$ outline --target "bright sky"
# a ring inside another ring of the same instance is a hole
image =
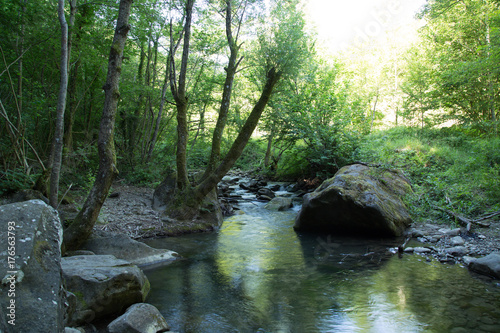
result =
[[[426,0],[304,0],[306,12],[317,29],[319,40],[323,42],[325,47],[333,52],[345,49],[348,44],[354,40],[358,39],[364,41],[381,37],[388,31],[405,25],[412,22],[415,14],[426,2]]]

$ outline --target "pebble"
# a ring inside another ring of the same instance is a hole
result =
[[[450,241],[452,246],[461,246],[465,244],[465,242],[463,238],[459,236],[452,237]]]

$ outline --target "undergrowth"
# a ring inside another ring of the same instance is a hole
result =
[[[488,212],[498,211],[500,207],[500,139],[496,137],[484,137],[471,134],[457,128],[430,129],[400,128],[396,128],[388,130],[377,132],[365,137],[355,155],[356,160],[402,169],[411,181],[414,193],[406,200],[414,221],[447,221],[454,224],[453,219],[445,213],[433,208],[437,206],[450,210],[470,218],[476,217]]]

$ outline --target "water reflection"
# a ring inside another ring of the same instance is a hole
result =
[[[500,332],[500,288],[471,277],[465,268],[424,261],[423,257],[406,255],[401,259],[387,252],[390,243],[340,239],[296,234],[292,228],[295,212],[269,213],[253,202],[244,207],[246,214],[227,219],[219,233],[194,235],[152,241],[150,245],[172,249],[184,255],[186,259],[165,267],[147,271],[152,287],[148,301],[158,307],[174,331],[183,332]]]

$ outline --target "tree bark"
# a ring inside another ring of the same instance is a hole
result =
[[[220,181],[227,173],[241,155],[252,134],[255,129],[262,114],[272,94],[274,88],[283,73],[277,72],[275,68],[272,68],[267,74],[267,78],[265,86],[257,103],[252,110],[238,136],[225,157],[218,167],[195,188],[195,196],[197,201],[201,201],[209,192],[215,188]]]
[[[271,132],[270,132],[268,137],[267,140],[268,141],[267,146],[266,152],[264,160],[264,165],[266,168],[269,167],[272,153],[272,145],[274,137],[274,129],[271,129]]]
[[[227,68],[225,68],[226,73],[226,77],[224,85],[222,98],[219,110],[219,114],[213,135],[211,153],[207,167],[202,179],[207,178],[215,168],[219,162],[223,132],[227,121],[227,117],[230,105],[231,96],[234,79],[237,68],[241,60],[237,61],[239,47],[237,44],[237,39],[233,38],[232,27],[232,13],[231,0],[226,0],[226,35],[227,41],[230,51],[229,62]]]
[[[58,194],[60,173],[62,160],[64,127],[64,115],[65,111],[68,81],[68,25],[65,18],[64,7],[64,0],[58,0],[58,13],[61,29],[61,37],[60,82],[60,86],[57,105],[55,131],[51,155],[53,160],[51,173],[49,202],[52,207],[57,208],[58,204]]]
[[[68,112],[65,113],[65,122],[64,126],[65,130],[64,137],[64,146],[66,149],[66,156],[73,152],[73,127],[77,104],[77,99],[76,92],[77,84],[76,84],[80,63],[80,59],[77,60],[72,70],[70,69],[71,54],[73,47],[73,42],[74,28],[77,9],[76,0],[70,0],[70,16],[68,24],[69,31],[68,32],[68,69],[71,73],[68,90]],[[78,41],[80,33],[74,38]]]
[[[171,68],[170,83],[173,96],[176,103],[177,115],[177,150],[176,154],[177,174],[177,188],[182,191],[188,186],[187,157],[188,128],[187,119],[188,99],[186,95],[186,78],[189,54],[193,5],[195,0],[187,0],[185,15],[186,18],[184,30],[184,38],[183,51],[179,75],[178,84],[175,80],[175,67],[173,45],[171,40],[171,49],[170,56]]]
[[[130,28],[128,21],[133,0],[120,0],[119,10],[116,28],[109,56],[107,80],[104,86],[105,98],[99,133],[98,143],[99,167],[94,184],[81,210],[73,222],[64,232],[63,251],[72,250],[76,249],[87,240],[91,233],[94,225],[111,186],[114,178],[118,173],[116,166],[116,157],[114,143],[114,127],[116,116],[117,105],[120,97],[119,88],[119,80],[121,71],[123,56],[123,52],[128,32]]]

